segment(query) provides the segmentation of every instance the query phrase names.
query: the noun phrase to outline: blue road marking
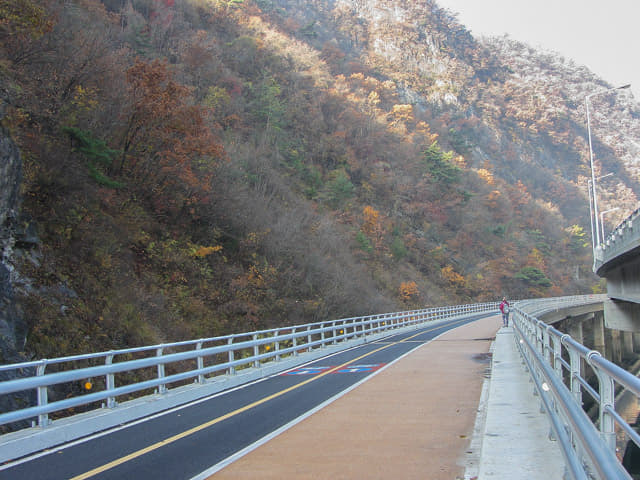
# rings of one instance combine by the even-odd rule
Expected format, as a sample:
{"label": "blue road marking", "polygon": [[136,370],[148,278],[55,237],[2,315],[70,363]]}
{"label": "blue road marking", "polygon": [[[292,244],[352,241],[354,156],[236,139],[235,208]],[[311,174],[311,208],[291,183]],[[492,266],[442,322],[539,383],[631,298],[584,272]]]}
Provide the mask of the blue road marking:
{"label": "blue road marking", "polygon": [[282,375],[316,375],[321,373],[333,367],[303,367],[297,369],[286,372]]}
{"label": "blue road marking", "polygon": [[[350,365],[344,368],[335,371],[330,373],[360,373],[376,371],[386,365],[384,362],[379,364],[359,365]],[[333,366],[329,366],[325,367],[303,367],[283,373],[282,375],[317,375],[333,368],[336,368]]]}

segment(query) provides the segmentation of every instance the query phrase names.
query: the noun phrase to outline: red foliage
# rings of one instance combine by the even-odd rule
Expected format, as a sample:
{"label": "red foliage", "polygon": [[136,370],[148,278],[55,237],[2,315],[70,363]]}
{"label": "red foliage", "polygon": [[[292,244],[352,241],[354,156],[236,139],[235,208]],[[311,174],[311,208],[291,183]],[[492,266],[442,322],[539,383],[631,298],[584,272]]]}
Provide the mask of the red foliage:
{"label": "red foliage", "polygon": [[202,201],[211,188],[212,170],[225,152],[204,121],[205,115],[202,107],[189,104],[190,96],[189,89],[173,80],[166,64],[157,60],[150,63],[139,61],[127,71],[131,102],[126,112],[126,129],[123,136],[123,151],[119,172],[133,177],[151,193],[154,207],[162,213],[175,213],[186,208],[191,213],[193,205]]}

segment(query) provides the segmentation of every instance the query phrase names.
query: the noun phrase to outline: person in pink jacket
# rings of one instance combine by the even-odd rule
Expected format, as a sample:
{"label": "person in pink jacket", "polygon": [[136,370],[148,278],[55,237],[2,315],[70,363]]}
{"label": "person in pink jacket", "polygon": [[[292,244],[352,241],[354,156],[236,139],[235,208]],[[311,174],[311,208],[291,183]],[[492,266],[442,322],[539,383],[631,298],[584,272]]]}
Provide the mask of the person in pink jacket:
{"label": "person in pink jacket", "polygon": [[499,308],[502,314],[503,326],[508,326],[509,320],[510,303],[506,300],[506,297],[503,297],[501,304],[500,302]]}

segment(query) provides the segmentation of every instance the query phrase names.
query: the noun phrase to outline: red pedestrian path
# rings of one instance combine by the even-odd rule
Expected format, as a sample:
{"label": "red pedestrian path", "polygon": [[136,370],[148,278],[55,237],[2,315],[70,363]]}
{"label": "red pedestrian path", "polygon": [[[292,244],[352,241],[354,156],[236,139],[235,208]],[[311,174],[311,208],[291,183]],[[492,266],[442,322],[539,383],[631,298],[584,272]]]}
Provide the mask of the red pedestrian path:
{"label": "red pedestrian path", "polygon": [[465,465],[479,454],[469,449],[483,384],[489,368],[489,347],[501,323],[500,317],[493,316],[456,328],[417,348],[403,358],[377,373],[358,387],[276,437],[247,454],[209,478],[217,480],[234,479],[411,479],[448,480],[464,478]]}

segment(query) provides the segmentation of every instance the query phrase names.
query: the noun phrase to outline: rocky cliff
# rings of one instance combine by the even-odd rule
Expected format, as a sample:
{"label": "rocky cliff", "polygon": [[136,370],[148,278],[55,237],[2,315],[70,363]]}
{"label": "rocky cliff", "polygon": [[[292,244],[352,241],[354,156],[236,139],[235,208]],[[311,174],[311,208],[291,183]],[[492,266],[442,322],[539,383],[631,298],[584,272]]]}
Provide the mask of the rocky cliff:
{"label": "rocky cliff", "polygon": [[[0,123],[0,269],[0,363],[9,363],[18,360],[19,343],[16,332],[22,323],[14,297],[13,280],[15,271],[12,262],[13,254],[16,241],[21,180],[22,176],[22,165],[19,150],[11,138],[8,131]],[[4,119],[6,108],[4,100],[0,106],[0,119]]]}
{"label": "rocky cliff", "polygon": [[[20,190],[22,179],[22,162],[19,150],[2,122],[6,112],[6,102],[0,98],[0,365],[22,362],[28,360],[23,353],[24,345],[26,341],[26,326],[16,298],[16,283],[24,282],[15,266],[15,259],[38,243],[37,236],[32,226],[25,227],[25,221],[20,216]],[[18,405],[35,405],[35,392],[24,392],[13,396],[0,398],[0,411],[8,411],[16,409]],[[14,371],[0,372],[0,381],[12,379],[17,375],[30,375],[24,368],[19,374]],[[0,434],[12,429],[7,426],[0,426]],[[15,425],[27,426],[26,421]]]}

